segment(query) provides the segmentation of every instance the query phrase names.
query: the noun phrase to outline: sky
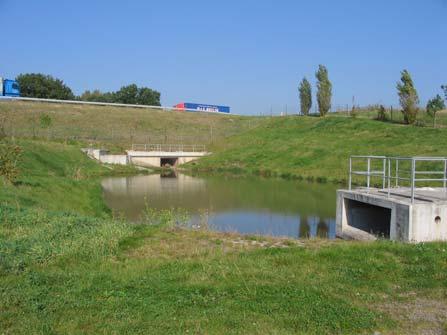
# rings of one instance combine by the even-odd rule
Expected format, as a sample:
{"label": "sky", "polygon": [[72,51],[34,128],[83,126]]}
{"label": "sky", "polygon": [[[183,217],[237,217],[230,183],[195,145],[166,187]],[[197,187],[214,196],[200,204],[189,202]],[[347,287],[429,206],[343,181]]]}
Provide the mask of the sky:
{"label": "sky", "polygon": [[179,102],[193,102],[229,105],[234,113],[241,114],[297,113],[299,109],[298,84],[305,75],[312,84],[315,93],[315,72],[319,64],[324,64],[328,69],[333,86],[333,108],[352,104],[353,96],[357,105],[373,104],[398,105],[396,86],[401,70],[407,69],[411,72],[423,106],[428,99],[441,92],[440,85],[447,83],[447,0],[312,0],[283,0],[169,1],[55,0],[25,1],[0,0],[0,17],[3,29],[1,49],[0,77],[13,78],[21,73],[35,72],[48,74],[61,79],[79,95],[85,90],[112,91],[131,83],[161,91],[161,105],[171,106]]}

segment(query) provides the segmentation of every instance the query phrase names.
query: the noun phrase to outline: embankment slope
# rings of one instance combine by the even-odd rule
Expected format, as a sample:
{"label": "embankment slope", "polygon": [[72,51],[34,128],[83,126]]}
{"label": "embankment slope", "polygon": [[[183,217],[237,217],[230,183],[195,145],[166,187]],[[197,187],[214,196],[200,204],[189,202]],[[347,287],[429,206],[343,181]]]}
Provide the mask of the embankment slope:
{"label": "embankment slope", "polygon": [[199,161],[190,166],[194,169],[200,171],[214,171],[271,176],[294,177],[308,177],[339,181],[344,181],[347,177],[348,159],[350,155],[437,156],[447,156],[447,129],[441,128],[437,129],[408,126],[377,121],[373,120],[331,116],[323,118],[311,117],[295,117],[270,118],[254,129],[234,136],[226,142],[216,146],[214,154]]}

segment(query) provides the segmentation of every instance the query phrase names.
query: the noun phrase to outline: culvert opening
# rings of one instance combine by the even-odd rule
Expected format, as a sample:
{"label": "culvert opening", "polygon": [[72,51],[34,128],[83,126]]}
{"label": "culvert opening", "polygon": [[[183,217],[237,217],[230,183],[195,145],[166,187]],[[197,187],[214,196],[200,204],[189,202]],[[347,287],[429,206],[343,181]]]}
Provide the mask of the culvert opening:
{"label": "culvert opening", "polygon": [[377,236],[381,236],[389,239],[390,234],[391,214],[391,209],[373,205],[349,199],[345,199],[345,203],[347,218],[347,222],[349,226],[359,229]]}
{"label": "culvert opening", "polygon": [[161,158],[160,161],[160,166],[163,167],[169,167],[176,166],[177,164],[178,158]]}

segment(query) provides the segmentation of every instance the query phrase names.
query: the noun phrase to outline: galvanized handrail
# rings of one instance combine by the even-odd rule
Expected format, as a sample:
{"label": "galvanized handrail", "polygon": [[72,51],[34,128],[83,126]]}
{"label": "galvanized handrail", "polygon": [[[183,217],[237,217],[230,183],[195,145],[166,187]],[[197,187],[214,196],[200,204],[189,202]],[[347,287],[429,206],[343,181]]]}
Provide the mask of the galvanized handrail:
{"label": "galvanized handrail", "polygon": [[132,150],[135,151],[159,152],[206,152],[206,146],[201,144],[192,144],[194,145],[186,144],[132,144]]}
{"label": "galvanized handrail", "polygon": [[[395,182],[394,187],[399,187],[399,181],[405,181],[410,182],[411,202],[414,203],[415,193],[416,186],[418,182],[443,182],[443,188],[447,191],[447,157],[397,157],[356,155],[349,158],[349,189],[352,189],[352,175],[366,176],[366,186],[369,191],[370,187],[371,177],[382,177],[382,189],[386,189],[385,185],[387,181],[388,196],[389,198],[391,191],[391,181]],[[432,162],[436,163],[443,162],[443,171],[435,170],[423,170],[417,171],[417,162]],[[366,170],[353,170],[352,167],[353,160],[361,160],[366,161]],[[411,169],[408,171],[402,171],[400,165],[398,163],[404,161],[411,162]],[[378,160],[382,164],[382,170],[371,170],[371,163]],[[442,178],[418,178],[417,175],[442,175]],[[409,177],[403,177],[402,172],[409,174]],[[394,164],[394,175],[392,172],[392,167]]]}

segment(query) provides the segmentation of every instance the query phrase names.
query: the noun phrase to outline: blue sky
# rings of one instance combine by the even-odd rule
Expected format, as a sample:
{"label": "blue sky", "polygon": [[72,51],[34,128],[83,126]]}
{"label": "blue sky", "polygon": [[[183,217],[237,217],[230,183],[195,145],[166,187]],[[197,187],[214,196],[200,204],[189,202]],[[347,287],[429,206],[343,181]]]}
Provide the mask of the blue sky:
{"label": "blue sky", "polygon": [[319,64],[327,65],[333,85],[333,106],[351,104],[354,95],[356,103],[363,105],[375,103],[398,105],[395,87],[401,70],[405,68],[411,71],[423,105],[427,99],[440,92],[439,86],[447,81],[447,0],[386,0],[364,1],[360,0],[268,1],[218,1],[88,1],[84,0],[68,1],[59,0],[25,1],[0,0],[0,17],[3,29],[1,48],[0,76],[12,78],[22,72],[41,72],[61,78],[78,94],[87,89],[116,90],[125,84],[134,83],[159,90],[162,94],[162,105],[172,105],[180,101],[223,104],[230,105],[235,113],[254,114],[284,111],[287,105],[288,112],[296,112],[299,107],[297,85],[304,75],[315,85],[314,73]]}

